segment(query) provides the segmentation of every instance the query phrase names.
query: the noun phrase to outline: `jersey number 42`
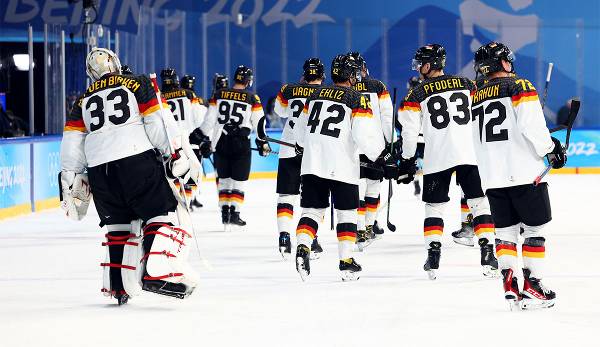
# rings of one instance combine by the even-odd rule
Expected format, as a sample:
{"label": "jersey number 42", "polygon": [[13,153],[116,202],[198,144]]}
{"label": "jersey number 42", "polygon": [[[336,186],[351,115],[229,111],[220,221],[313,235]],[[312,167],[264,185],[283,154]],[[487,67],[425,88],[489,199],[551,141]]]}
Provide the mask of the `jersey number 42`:
{"label": "jersey number 42", "polygon": [[[346,110],[341,104],[333,103],[326,108],[326,112],[322,112],[323,106],[323,101],[317,101],[312,104],[311,111],[306,125],[310,127],[310,133],[315,133],[320,124],[321,126],[320,134],[331,137],[338,138],[340,134],[340,129],[333,126],[340,123],[344,120],[346,114]],[[321,125],[320,116],[325,116],[322,123]]]}

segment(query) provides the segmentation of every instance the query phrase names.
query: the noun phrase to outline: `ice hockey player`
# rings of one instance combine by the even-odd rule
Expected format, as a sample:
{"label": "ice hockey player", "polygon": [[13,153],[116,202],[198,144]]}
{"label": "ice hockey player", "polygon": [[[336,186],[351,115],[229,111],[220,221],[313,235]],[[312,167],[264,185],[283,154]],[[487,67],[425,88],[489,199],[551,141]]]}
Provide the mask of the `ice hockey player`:
{"label": "ice hockey player", "polygon": [[301,169],[302,189],[301,194],[301,206],[303,210],[296,231],[297,238],[296,267],[304,281],[310,274],[310,245],[317,234],[318,226],[328,206],[331,193],[334,206],[337,212],[337,234],[341,276],[343,281],[358,279],[362,268],[350,255],[356,241],[357,221],[359,169],[359,151],[363,153],[372,161],[384,164],[393,160],[384,148],[384,143],[380,128],[373,116],[369,100],[351,87],[361,80],[360,65],[350,54],[334,58],[331,69],[331,74],[334,85],[319,87],[306,101],[302,115],[298,118],[295,126],[298,148],[303,154]]}
{"label": "ice hockey player", "polygon": [[467,78],[444,74],[446,55],[445,49],[440,44],[429,44],[417,49],[413,61],[413,69],[419,72],[422,82],[416,87],[410,90],[403,102],[399,114],[399,120],[402,126],[402,148],[401,173],[405,165],[413,165],[419,132],[422,127],[425,145],[423,168],[423,190],[422,199],[425,203],[424,237],[428,255],[424,268],[430,279],[435,279],[441,255],[441,238],[444,226],[443,213],[446,204],[449,200],[448,194],[453,173],[456,173],[456,179],[463,190],[474,216],[475,231],[481,250],[481,264],[485,276],[495,276],[497,272],[497,263],[493,248],[494,226],[488,201],[482,189],[471,134],[471,95],[475,90],[474,84]]}
{"label": "ice hockey player", "polygon": [[[472,113],[474,121],[473,133],[476,153],[484,186],[489,199],[496,226],[496,250],[503,279],[505,297],[514,307],[521,298],[520,306],[525,309],[550,307],[554,304],[556,294],[542,284],[545,249],[545,227],[551,220],[551,209],[547,183],[532,184],[533,179],[545,168],[544,156],[555,170],[564,166],[567,159],[565,150],[558,139],[550,136],[536,90],[529,81],[513,75],[514,69],[514,55],[508,47],[501,43],[491,42],[479,48],[475,54],[475,70],[490,79],[473,97]],[[523,291],[519,292],[517,278],[520,271],[517,258],[517,241],[520,225],[524,229],[522,246],[524,286]],[[498,166],[498,158],[503,158],[503,164]]]}
{"label": "ice hockey player", "polygon": [[[221,209],[222,221],[225,230],[236,229],[242,229],[247,224],[240,216],[240,210],[244,200],[244,184],[248,180],[250,172],[251,158],[250,134],[252,129],[256,130],[259,120],[265,116],[259,97],[247,90],[253,84],[253,71],[249,68],[240,64],[235,71],[233,88],[217,89],[209,103],[209,119],[214,125],[214,130],[211,138],[215,150],[214,159],[219,181],[219,205]],[[255,140],[260,156],[266,156],[270,153],[271,149],[268,143],[259,139]]]}
{"label": "ice hockey player", "polygon": [[[423,160],[424,150],[424,142],[423,135],[421,129],[417,142],[417,148],[415,154],[416,162],[418,169],[418,171],[422,171]],[[419,77],[414,76],[408,79],[407,86],[407,92],[419,85],[420,81]],[[415,176],[414,183],[414,195],[417,196],[421,194],[421,189],[420,180]]]}
{"label": "ice hockey player", "polygon": [[[212,130],[211,126],[208,123],[204,124],[206,116],[207,110],[203,100],[197,96],[194,92],[180,85],[179,78],[175,70],[171,68],[167,68],[161,71],[162,89],[163,95],[181,129],[183,135],[188,137],[193,147],[198,153],[197,157],[201,162],[203,153],[210,156],[210,143],[205,134]],[[185,180],[184,189],[187,199],[190,208],[203,206],[196,200],[197,190],[197,184],[190,178]]]}
{"label": "ice hockey player", "polygon": [[[192,177],[199,177],[199,162],[191,166],[189,144],[181,137],[178,127],[164,102],[159,102],[152,81],[144,75],[121,75],[121,65],[118,58],[111,50],[94,47],[86,57],[86,71],[92,83],[77,101],[67,117],[61,148],[61,172],[59,177],[61,205],[70,219],[79,220],[85,216],[92,192],[101,226],[107,226],[108,231],[106,235],[107,261],[101,264],[104,268],[103,293],[116,298],[119,304],[125,304],[131,296],[138,295],[141,289],[159,294],[183,298],[191,294],[196,285],[196,275],[189,269],[185,256],[189,234],[179,221],[176,211],[178,204],[167,180],[163,166],[156,155],[155,149],[169,158],[168,171],[172,178],[186,176],[192,167]],[[175,150],[171,153],[171,144]]]}
{"label": "ice hockey player", "polygon": [[[381,185],[383,180],[383,171],[365,167],[360,167],[359,196],[359,213],[357,227],[357,246],[359,250],[362,250],[370,244],[376,237],[381,237],[384,230],[375,224],[379,206]],[[366,61],[359,52],[348,53],[356,60],[360,67],[361,73],[361,80],[352,87],[365,96],[370,101],[372,109],[374,120],[376,120],[387,145],[392,142],[393,105],[388,91],[384,83],[369,76]],[[360,162],[371,162],[364,154],[360,154]]]}
{"label": "ice hockey player", "polygon": [[[290,234],[293,227],[292,222],[294,211],[294,206],[300,193],[300,168],[302,160],[302,152],[297,153],[294,148],[281,146],[279,153],[279,161],[277,177],[277,191],[278,195],[277,212],[277,220],[279,235],[279,250],[285,260],[291,253],[291,243]],[[282,132],[281,140],[290,143],[296,143],[294,129],[295,123],[302,112],[307,98],[320,86],[325,78],[324,67],[319,58],[310,58],[305,61],[303,66],[302,83],[291,83],[283,86],[277,96],[274,107],[275,113],[283,118],[288,118]],[[316,235],[311,245],[311,258],[318,258],[323,250]]]}

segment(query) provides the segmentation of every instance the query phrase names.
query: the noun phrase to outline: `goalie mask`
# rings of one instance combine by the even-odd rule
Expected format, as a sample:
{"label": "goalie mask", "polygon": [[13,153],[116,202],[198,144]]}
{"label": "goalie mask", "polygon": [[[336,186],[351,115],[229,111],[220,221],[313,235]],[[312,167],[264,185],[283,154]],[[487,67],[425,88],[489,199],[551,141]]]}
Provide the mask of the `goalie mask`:
{"label": "goalie mask", "polygon": [[[508,47],[501,43],[495,42],[491,42],[482,46],[475,52],[474,59],[474,69],[476,73],[486,76],[491,73],[502,71],[509,73],[514,73],[514,65],[515,57],[512,51]],[[504,60],[511,64],[511,71],[506,71],[501,62]]]}
{"label": "goalie mask", "polygon": [[103,76],[110,73],[115,74],[121,74],[121,69],[122,67],[119,59],[115,53],[108,49],[95,47],[91,49],[86,58],[86,72],[89,78],[94,82],[98,80]]}

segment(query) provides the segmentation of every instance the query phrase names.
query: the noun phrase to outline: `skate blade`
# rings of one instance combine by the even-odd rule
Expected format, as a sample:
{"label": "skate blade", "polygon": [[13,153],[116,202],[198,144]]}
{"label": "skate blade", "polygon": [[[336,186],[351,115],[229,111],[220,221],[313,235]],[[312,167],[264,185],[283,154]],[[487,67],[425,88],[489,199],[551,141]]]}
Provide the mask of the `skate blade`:
{"label": "skate blade", "polygon": [[309,274],[305,269],[304,264],[304,262],[302,258],[297,258],[296,262],[297,268],[298,273],[299,273],[301,278],[303,282],[306,282],[308,280]]}
{"label": "skate blade", "polygon": [[475,244],[472,237],[470,238],[457,238],[453,237],[453,241],[458,244],[470,247],[473,247]]}
{"label": "skate blade", "polygon": [[228,232],[231,231],[230,226],[229,224],[224,224],[223,226],[223,230],[224,232]]}
{"label": "skate blade", "polygon": [[291,254],[290,252],[286,252],[286,251],[285,247],[280,247],[279,250],[281,255],[283,259],[287,261],[290,258]]}
{"label": "skate blade", "polygon": [[485,278],[500,278],[501,276],[501,274],[499,270],[495,268],[494,268],[490,265],[484,265],[483,268],[482,272]]}
{"label": "skate blade", "polygon": [[310,260],[315,260],[320,258],[321,256],[321,252],[313,252],[311,251],[309,256]]}
{"label": "skate blade", "polygon": [[191,295],[194,289],[193,287],[189,290],[185,292],[177,292],[165,290],[161,288],[154,286],[148,286],[144,284],[142,288],[145,292],[146,291],[160,295],[177,298],[178,299],[184,299]]}
{"label": "skate blade", "polygon": [[436,270],[431,269],[430,270],[426,270],[428,277],[431,280],[435,280],[437,279],[437,275],[435,271]]}
{"label": "skate blade", "polygon": [[359,279],[360,277],[360,272],[352,272],[349,270],[343,270],[345,271],[340,271],[341,273],[341,277],[342,281],[346,282],[347,281],[355,281]]}
{"label": "skate blade", "polygon": [[555,305],[555,301],[554,299],[550,300],[543,300],[535,299],[523,298],[520,302],[520,308],[523,310],[533,310],[553,307]]}
{"label": "skate blade", "polygon": [[521,309],[518,299],[514,298],[508,298],[510,299],[506,299],[507,304],[508,304],[510,312],[511,311],[520,311]]}
{"label": "skate blade", "polygon": [[244,232],[246,230],[246,226],[242,226],[233,224],[230,224],[230,231],[233,232]]}

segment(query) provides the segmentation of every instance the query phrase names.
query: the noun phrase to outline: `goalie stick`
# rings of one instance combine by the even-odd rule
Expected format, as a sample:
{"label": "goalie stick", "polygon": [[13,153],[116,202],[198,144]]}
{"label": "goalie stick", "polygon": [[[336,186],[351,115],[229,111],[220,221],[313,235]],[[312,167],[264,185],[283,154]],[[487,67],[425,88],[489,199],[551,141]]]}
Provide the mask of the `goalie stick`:
{"label": "goalie stick", "polygon": [[[396,129],[395,128],[395,124],[397,116],[397,106],[396,102],[397,98],[397,89],[395,86],[393,89],[393,101],[392,99],[394,109],[392,114],[393,120],[391,123],[392,125],[392,129],[390,147],[390,153],[393,153],[393,148],[395,136]],[[393,190],[392,179],[388,179],[388,187],[387,210],[387,227],[390,231],[395,232],[397,227],[390,221],[391,199],[393,194]]]}
{"label": "goalie stick", "polygon": [[[580,100],[572,100],[568,120],[566,127],[567,131],[565,146],[564,145],[565,151],[568,149],[569,145],[571,131],[579,110],[580,106]],[[552,163],[549,163],[541,174],[536,177],[533,183],[535,187],[539,184],[546,174],[548,174],[552,167]],[[562,129],[557,129],[560,130]]]}

